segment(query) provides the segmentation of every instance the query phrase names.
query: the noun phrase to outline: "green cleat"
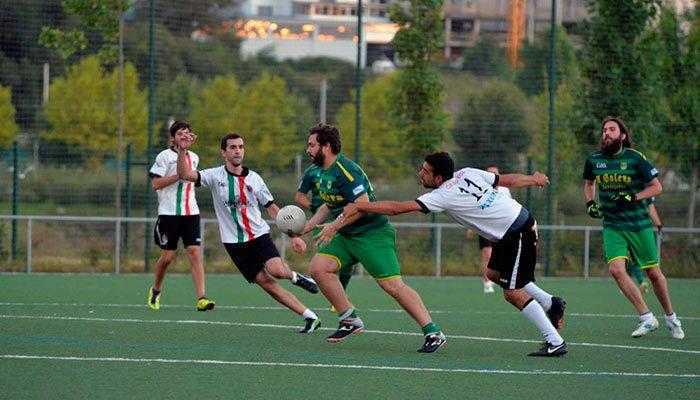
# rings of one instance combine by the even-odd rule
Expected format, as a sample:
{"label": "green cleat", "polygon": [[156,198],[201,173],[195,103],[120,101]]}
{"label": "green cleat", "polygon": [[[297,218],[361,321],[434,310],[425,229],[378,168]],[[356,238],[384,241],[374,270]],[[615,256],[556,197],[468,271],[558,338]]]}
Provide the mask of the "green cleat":
{"label": "green cleat", "polygon": [[201,297],[203,298],[198,299],[196,305],[197,312],[198,311],[205,311],[212,310],[215,306],[215,302],[205,297]]}
{"label": "green cleat", "polygon": [[150,287],[148,291],[147,298],[147,304],[151,310],[159,310],[160,306],[160,299],[161,293],[159,292],[156,294],[153,287]]}

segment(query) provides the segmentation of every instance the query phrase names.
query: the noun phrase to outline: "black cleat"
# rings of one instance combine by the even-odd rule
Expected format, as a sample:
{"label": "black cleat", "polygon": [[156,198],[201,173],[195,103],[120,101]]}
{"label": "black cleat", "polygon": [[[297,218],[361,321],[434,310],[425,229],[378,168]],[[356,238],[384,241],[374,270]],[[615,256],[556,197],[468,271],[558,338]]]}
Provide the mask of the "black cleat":
{"label": "black cleat", "polygon": [[547,316],[552,324],[557,330],[561,330],[564,325],[564,314],[566,306],[566,303],[563,298],[557,297],[552,297],[552,304],[550,308],[546,313]]}
{"label": "black cleat", "polygon": [[298,333],[303,334],[308,334],[312,333],[320,327],[321,323],[320,324],[320,319],[316,318],[305,318],[305,327],[298,331]]}
{"label": "black cleat", "polygon": [[341,321],[337,330],[332,334],[326,338],[326,341],[333,343],[341,342],[342,341],[349,336],[353,334],[358,334],[364,332],[364,324],[360,318],[354,318],[350,319],[346,319]]}
{"label": "black cleat", "polygon": [[565,342],[563,342],[559,345],[553,345],[549,343],[544,343],[541,349],[535,352],[529,353],[528,356],[539,357],[558,357],[562,356],[567,353],[567,347]]}
{"label": "black cleat", "polygon": [[300,287],[309,292],[315,294],[319,292],[319,288],[315,281],[311,278],[297,272],[297,279],[293,284]]}
{"label": "black cleat", "polygon": [[425,341],[421,348],[417,350],[420,353],[432,353],[438,350],[442,346],[447,342],[445,335],[441,332],[436,332],[438,333],[433,333],[425,335]]}

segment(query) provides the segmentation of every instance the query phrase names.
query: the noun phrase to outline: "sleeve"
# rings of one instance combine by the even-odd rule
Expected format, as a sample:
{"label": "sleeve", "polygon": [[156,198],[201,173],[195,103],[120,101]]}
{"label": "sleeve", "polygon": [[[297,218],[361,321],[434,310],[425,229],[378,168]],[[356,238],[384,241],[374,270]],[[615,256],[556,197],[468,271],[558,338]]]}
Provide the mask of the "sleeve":
{"label": "sleeve", "polygon": [[260,176],[257,176],[258,183],[255,187],[255,195],[257,200],[260,205],[266,208],[270,206],[274,202],[274,198],[271,193],[264,181]]}
{"label": "sleeve", "polygon": [[304,194],[309,192],[313,187],[313,175],[307,172],[302,177],[299,183],[297,191]]}
{"label": "sleeve", "polygon": [[421,206],[422,212],[426,213],[431,212],[441,212],[445,210],[446,202],[445,196],[442,195],[439,191],[439,189],[426,193],[417,198],[416,202]]}
{"label": "sleeve", "polygon": [[198,187],[203,186],[207,187],[212,186],[212,184],[214,177],[214,169],[210,168],[211,169],[206,169],[201,171],[197,171],[198,177],[197,181],[195,182],[195,186]]}
{"label": "sleeve", "polygon": [[642,158],[640,161],[639,166],[642,178],[644,183],[648,183],[659,176],[658,170],[645,158]]}
{"label": "sleeve", "polygon": [[594,181],[595,177],[593,173],[593,166],[592,162],[590,158],[587,158],[585,162],[584,167],[582,178],[585,180]]}
{"label": "sleeve", "polygon": [[161,152],[156,158],[153,165],[149,171],[149,177],[164,177],[166,172],[166,161],[164,157],[163,157]]}
{"label": "sleeve", "polygon": [[466,168],[467,172],[478,175],[485,181],[494,188],[498,186],[500,175],[492,173],[484,170],[472,168]]}
{"label": "sleeve", "polygon": [[343,174],[344,178],[340,188],[340,193],[345,200],[349,202],[353,202],[368,191],[368,183],[364,177],[364,174],[361,170],[357,171],[353,169],[347,172],[351,175],[349,176]]}

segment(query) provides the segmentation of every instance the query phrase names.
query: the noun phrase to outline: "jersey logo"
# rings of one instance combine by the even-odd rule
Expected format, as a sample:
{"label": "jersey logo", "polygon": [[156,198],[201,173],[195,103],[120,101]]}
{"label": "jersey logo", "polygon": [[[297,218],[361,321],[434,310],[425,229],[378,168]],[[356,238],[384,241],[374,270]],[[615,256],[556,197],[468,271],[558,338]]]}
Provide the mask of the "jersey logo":
{"label": "jersey logo", "polygon": [[217,182],[219,187],[225,187],[226,185],[226,183],[222,181],[219,181]]}
{"label": "jersey logo", "polygon": [[625,161],[621,161],[623,162],[620,162],[620,169],[624,169],[623,170],[627,168],[627,163]]}
{"label": "jersey logo", "polygon": [[607,168],[607,164],[604,162],[600,162],[596,163],[596,168]]}
{"label": "jersey logo", "polygon": [[658,170],[656,168],[652,168],[650,172],[650,175],[658,175]]}
{"label": "jersey logo", "polygon": [[354,195],[358,195],[358,194],[363,192],[365,190],[363,185],[360,185],[353,189],[353,193]]}

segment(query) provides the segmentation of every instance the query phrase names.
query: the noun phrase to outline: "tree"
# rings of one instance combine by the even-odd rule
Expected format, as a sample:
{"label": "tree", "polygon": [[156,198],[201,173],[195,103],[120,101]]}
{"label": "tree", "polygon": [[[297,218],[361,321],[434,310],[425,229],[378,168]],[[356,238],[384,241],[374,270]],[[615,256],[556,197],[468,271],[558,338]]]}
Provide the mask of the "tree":
{"label": "tree", "polygon": [[447,130],[448,119],[442,105],[443,95],[443,87],[439,76],[431,64],[431,59],[437,52],[443,41],[442,0],[411,0],[394,4],[390,9],[390,20],[400,26],[392,42],[404,66],[398,71],[391,95],[392,114],[397,122],[397,126],[404,135],[403,139],[414,161],[420,160],[426,153],[434,150],[441,144]]}
{"label": "tree", "polygon": [[668,116],[664,109],[663,89],[655,84],[654,71],[649,69],[644,57],[650,56],[644,52],[642,37],[645,31],[654,19],[661,5],[661,0],[590,0],[589,5],[590,19],[583,54],[583,72],[586,79],[583,102],[587,117],[578,131],[590,144],[597,141],[600,121],[607,115],[617,115],[624,119],[634,134],[634,139],[646,149],[651,149],[657,146]]}
{"label": "tree", "polygon": [[[72,145],[76,145],[92,152],[97,159],[107,154],[117,152],[117,129],[119,117],[116,112],[118,99],[117,90],[119,79],[117,70],[107,73],[96,56],[89,56],[69,69],[65,77],[56,79],[50,88],[52,95],[44,110],[51,129],[45,134],[48,139],[59,140]],[[138,79],[134,66],[127,63],[125,67],[125,118],[128,122],[124,130],[124,137],[133,144],[136,150],[145,150],[145,134],[147,118],[146,95],[138,87]]]}
{"label": "tree", "polygon": [[15,121],[15,109],[11,100],[11,89],[1,86],[0,87],[0,146],[5,147],[10,145],[14,139],[19,129]]}
{"label": "tree", "polygon": [[[407,149],[403,144],[403,137],[396,124],[392,122],[389,94],[395,76],[383,76],[365,84],[362,94],[363,133],[361,141],[363,152],[362,166],[371,177],[396,178],[402,176],[411,166]],[[348,102],[343,105],[338,113],[338,125],[342,136],[343,152],[350,155],[354,154],[355,110],[355,102]]]}
{"label": "tree", "polygon": [[509,75],[510,69],[505,54],[505,49],[498,44],[494,39],[482,34],[477,41],[474,47],[465,48],[462,59],[462,69],[478,76],[494,77],[505,76]]}
{"label": "tree", "polygon": [[[522,66],[515,71],[515,82],[527,96],[539,95],[544,92],[547,86],[547,65],[549,58],[549,35],[539,35],[533,44],[526,43],[522,48],[521,55]],[[565,30],[559,28],[556,36],[555,49],[556,67],[557,71],[556,76],[556,87],[563,83],[572,80],[577,82],[580,78],[580,70],[574,49]]]}
{"label": "tree", "polygon": [[490,81],[481,89],[477,89],[472,93],[466,94],[462,110],[458,115],[453,132],[454,140],[461,150],[457,161],[464,164],[483,169],[487,164],[495,164],[505,172],[521,169],[522,154],[526,151],[532,135],[532,130],[536,123],[531,118],[532,113],[526,97],[514,84],[502,81]]}

